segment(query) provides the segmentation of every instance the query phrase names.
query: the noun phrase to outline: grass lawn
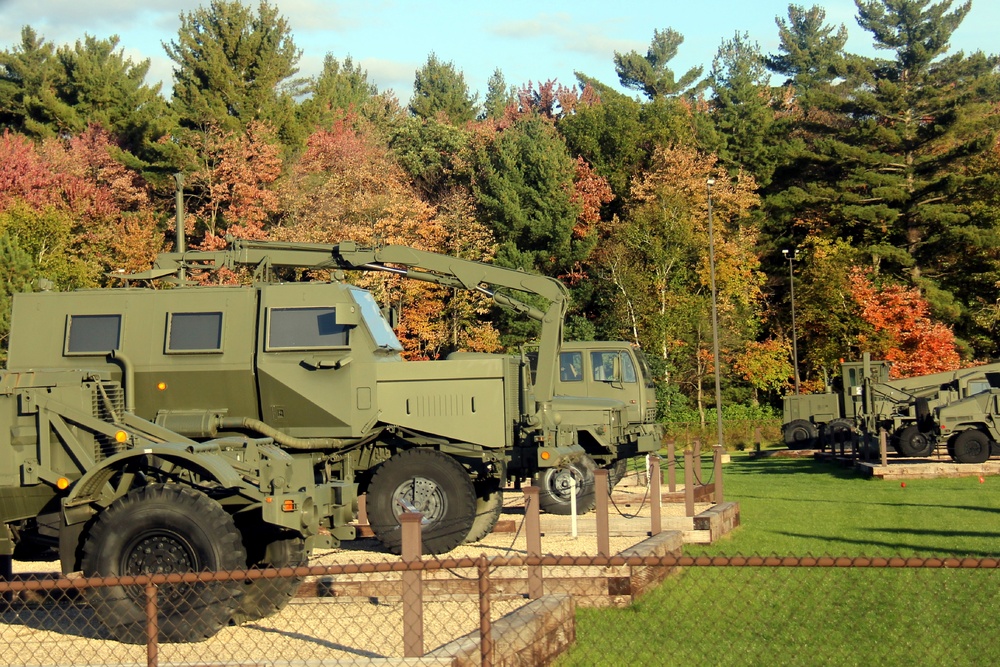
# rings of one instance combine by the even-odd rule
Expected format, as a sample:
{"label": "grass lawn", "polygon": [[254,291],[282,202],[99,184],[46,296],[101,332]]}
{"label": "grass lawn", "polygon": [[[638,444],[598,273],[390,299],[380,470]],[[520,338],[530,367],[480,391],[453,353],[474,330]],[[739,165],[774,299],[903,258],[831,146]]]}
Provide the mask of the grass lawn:
{"label": "grass lawn", "polygon": [[[628,609],[580,609],[577,613],[577,644],[559,665],[982,665],[1000,662],[1000,645],[988,628],[1000,606],[1000,573],[996,570],[690,567],[673,576]],[[894,482],[862,478],[837,464],[802,459],[752,458],[736,453],[724,469],[726,499],[740,502],[742,527],[712,546],[688,546],[687,555],[936,556],[994,557],[1000,554],[1000,477],[979,477]]]}

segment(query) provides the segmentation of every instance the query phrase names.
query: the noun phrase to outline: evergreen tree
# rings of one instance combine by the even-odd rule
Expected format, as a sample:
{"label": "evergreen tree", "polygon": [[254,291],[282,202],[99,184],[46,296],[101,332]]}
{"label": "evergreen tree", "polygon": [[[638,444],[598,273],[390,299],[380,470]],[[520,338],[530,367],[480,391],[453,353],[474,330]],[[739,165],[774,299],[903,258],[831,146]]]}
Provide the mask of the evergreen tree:
{"label": "evergreen tree", "polygon": [[641,91],[651,100],[661,97],[684,95],[694,95],[704,86],[704,82],[697,83],[704,69],[700,66],[691,68],[678,79],[667,64],[675,57],[684,39],[680,33],[670,28],[663,30],[655,30],[650,46],[645,57],[634,51],[624,54],[616,51],[614,57],[615,69],[622,86],[631,89]]}
{"label": "evergreen tree", "polygon": [[723,42],[713,62],[710,78],[714,94],[712,101],[712,115],[720,142],[717,148],[717,154],[732,174],[742,168],[753,174],[758,184],[763,187],[769,183],[775,166],[775,145],[779,139],[773,128],[774,114],[771,105],[771,91],[762,55],[756,42],[751,42],[747,33],[738,34],[732,39]]}
{"label": "evergreen tree", "polygon": [[458,125],[475,119],[478,95],[471,96],[463,74],[455,68],[453,62],[441,62],[435,54],[431,53],[425,65],[415,73],[414,92],[409,109],[414,115],[421,118],[432,118],[441,112],[450,123]]}
{"label": "evergreen tree", "polygon": [[794,86],[796,96],[801,95],[822,84],[828,84],[837,77],[843,75],[844,51],[848,36],[846,28],[842,24],[834,34],[834,27],[824,23],[826,15],[824,8],[815,5],[808,9],[795,4],[789,6],[787,21],[777,17],[781,53],[764,57],[764,63],[769,71],[788,77],[784,85]]}
{"label": "evergreen tree", "polygon": [[488,82],[488,88],[483,107],[483,118],[497,119],[503,116],[506,109],[518,101],[513,87],[508,87],[501,71],[498,67],[491,76]]}
{"label": "evergreen tree", "polygon": [[39,138],[81,134],[89,124],[97,124],[114,136],[122,147],[138,156],[154,159],[159,152],[155,144],[169,129],[167,106],[160,93],[160,83],[148,87],[144,82],[149,69],[150,60],[135,63],[118,48],[118,36],[100,40],[89,35],[72,45],[54,49],[27,26],[22,31],[22,42],[17,50],[0,52],[0,122],[4,127]]}
{"label": "evergreen tree", "polygon": [[296,145],[301,136],[294,117],[294,96],[301,93],[304,81],[294,78],[301,53],[293,42],[290,26],[274,7],[262,1],[256,13],[235,0],[212,0],[210,5],[180,16],[181,24],[177,40],[164,44],[167,54],[175,63],[172,105],[183,127],[200,130],[216,125],[226,130],[242,132],[251,120],[264,120],[275,126],[284,145]]}
{"label": "evergreen tree", "polygon": [[504,265],[556,276],[566,272],[590,254],[595,238],[576,238],[573,232],[582,206],[573,196],[575,162],[566,149],[566,145],[550,123],[535,114],[523,117],[479,147],[475,154],[473,190],[482,220],[492,225],[499,245],[496,261]]}
{"label": "evergreen tree", "polygon": [[299,116],[305,127],[328,126],[346,110],[359,110],[373,97],[378,94],[377,86],[369,81],[367,72],[349,56],[342,63],[328,53],[324,59],[323,68],[320,74],[308,84],[304,91],[311,95],[299,106]]}

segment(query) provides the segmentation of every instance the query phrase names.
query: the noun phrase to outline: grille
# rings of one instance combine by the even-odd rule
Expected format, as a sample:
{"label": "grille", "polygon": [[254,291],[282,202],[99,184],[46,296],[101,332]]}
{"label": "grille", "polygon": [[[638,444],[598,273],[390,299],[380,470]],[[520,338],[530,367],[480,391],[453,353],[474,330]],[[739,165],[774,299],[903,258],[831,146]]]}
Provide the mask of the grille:
{"label": "grille", "polygon": [[[103,382],[94,385],[92,401],[92,410],[95,417],[103,421],[111,423],[115,423],[115,414],[121,414],[124,410],[124,390],[118,382]],[[99,461],[114,455],[126,449],[126,444],[116,442],[114,438],[98,432],[95,436],[95,460]],[[114,414],[109,410],[108,402],[113,410]]]}

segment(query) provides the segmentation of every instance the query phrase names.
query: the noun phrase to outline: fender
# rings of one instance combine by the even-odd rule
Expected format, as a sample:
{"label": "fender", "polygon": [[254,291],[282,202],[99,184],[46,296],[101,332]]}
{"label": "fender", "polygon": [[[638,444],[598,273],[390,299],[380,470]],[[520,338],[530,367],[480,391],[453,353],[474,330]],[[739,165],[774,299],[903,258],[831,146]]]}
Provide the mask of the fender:
{"label": "fender", "polygon": [[106,506],[116,499],[121,492],[109,492],[108,483],[128,462],[149,456],[155,456],[180,465],[185,468],[198,470],[202,475],[210,478],[226,488],[255,489],[253,495],[259,494],[259,490],[246,482],[238,471],[233,468],[231,459],[217,454],[218,449],[205,444],[159,443],[125,451],[114,455],[100,462],[77,481],[63,501],[64,516],[67,526],[91,517],[92,511],[73,511],[96,502]]}

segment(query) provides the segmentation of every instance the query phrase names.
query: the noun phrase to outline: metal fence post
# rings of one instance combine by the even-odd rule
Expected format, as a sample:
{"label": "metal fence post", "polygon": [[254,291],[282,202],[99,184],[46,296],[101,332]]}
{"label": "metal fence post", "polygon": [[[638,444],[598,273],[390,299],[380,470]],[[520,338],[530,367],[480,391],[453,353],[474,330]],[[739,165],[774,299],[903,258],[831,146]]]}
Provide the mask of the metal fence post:
{"label": "metal fence post", "polygon": [[[407,570],[402,573],[403,629],[404,657],[422,657],[424,653],[423,630],[422,583],[421,570]],[[401,554],[403,562],[419,562],[422,554],[422,532],[421,527],[422,515],[418,513],[406,512],[399,516],[402,537]]]}
{"label": "metal fence post", "polygon": [[481,555],[477,561],[479,588],[481,665],[485,667],[491,667],[493,663],[493,645],[491,631],[490,584],[488,562],[485,555]]}
{"label": "metal fence post", "polygon": [[685,509],[687,518],[695,516],[694,505],[694,458],[693,453],[690,449],[686,449],[684,453],[685,465],[684,475],[685,479]]}
{"label": "metal fence post", "polygon": [[661,512],[662,495],[660,488],[661,477],[660,458],[655,454],[650,456],[650,483],[651,503],[650,507],[651,511],[651,536],[657,535],[662,531]]}
{"label": "metal fence post", "polygon": [[608,557],[610,553],[609,524],[609,502],[610,488],[608,478],[608,470],[604,468],[597,468],[594,473],[596,512],[597,547],[598,555]]}
{"label": "metal fence post", "polygon": [[147,625],[146,629],[147,651],[147,663],[148,667],[155,667],[158,663],[158,625],[157,602],[157,587],[151,583],[147,583],[145,589],[146,607],[145,605]]}
{"label": "metal fence post", "polygon": [[[531,557],[539,557],[541,553],[541,539],[539,497],[539,487],[528,486],[523,488],[525,499],[526,556]],[[541,566],[535,565],[527,566],[528,574],[528,595],[530,599],[540,598],[543,594],[543,587]]]}
{"label": "metal fence post", "polygon": [[668,491],[672,493],[676,492],[676,458],[675,441],[674,439],[670,439],[667,444],[668,455],[667,468]]}
{"label": "metal fence post", "polygon": [[723,473],[722,459],[724,451],[723,447],[718,445],[713,448],[714,452],[714,467],[715,503],[720,504],[724,502]]}

